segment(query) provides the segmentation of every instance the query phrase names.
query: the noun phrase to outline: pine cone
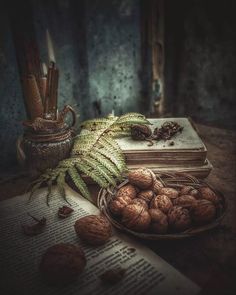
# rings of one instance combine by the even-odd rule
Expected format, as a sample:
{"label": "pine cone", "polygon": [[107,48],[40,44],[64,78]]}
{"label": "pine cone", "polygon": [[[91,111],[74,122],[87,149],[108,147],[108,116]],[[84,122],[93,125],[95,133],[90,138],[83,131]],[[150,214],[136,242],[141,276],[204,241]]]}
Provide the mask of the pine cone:
{"label": "pine cone", "polygon": [[145,125],[133,125],[131,128],[131,135],[132,139],[137,140],[144,140],[152,135],[152,132],[149,126]]}

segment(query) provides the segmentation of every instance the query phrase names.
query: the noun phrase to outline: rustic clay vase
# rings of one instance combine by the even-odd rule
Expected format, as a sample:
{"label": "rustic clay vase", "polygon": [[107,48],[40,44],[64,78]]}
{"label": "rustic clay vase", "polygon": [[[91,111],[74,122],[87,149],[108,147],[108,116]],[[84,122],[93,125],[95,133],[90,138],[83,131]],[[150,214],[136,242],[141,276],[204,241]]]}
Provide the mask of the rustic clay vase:
{"label": "rustic clay vase", "polygon": [[[56,166],[60,160],[67,158],[70,154],[73,142],[74,132],[73,128],[76,122],[76,115],[74,111],[70,106],[66,106],[58,116],[58,120],[49,120],[41,118],[37,118],[32,122],[28,121],[23,123],[25,126],[25,131],[23,135],[18,139],[17,146],[17,154],[19,162],[28,168],[30,171],[41,172],[48,168],[52,168]],[[65,122],[65,115],[70,112],[72,114],[73,120],[71,126],[68,126]]]}

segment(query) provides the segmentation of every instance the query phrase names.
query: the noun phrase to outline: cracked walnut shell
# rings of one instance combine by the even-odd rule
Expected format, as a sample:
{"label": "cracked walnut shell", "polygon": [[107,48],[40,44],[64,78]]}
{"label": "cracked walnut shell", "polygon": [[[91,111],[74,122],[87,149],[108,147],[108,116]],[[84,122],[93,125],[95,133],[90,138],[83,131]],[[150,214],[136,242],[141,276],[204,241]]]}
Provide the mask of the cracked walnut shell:
{"label": "cracked walnut shell", "polygon": [[43,278],[46,282],[52,285],[65,285],[75,281],[79,275],[84,270],[86,263],[86,259],[85,255],[83,251],[79,246],[67,243],[60,243],[49,247],[43,255],[41,261],[39,268]]}
{"label": "cracked walnut shell", "polygon": [[157,209],[149,209],[149,213],[151,217],[151,223],[150,227],[151,231],[155,233],[162,234],[166,233],[168,229],[168,221],[167,217],[161,210]]}
{"label": "cracked walnut shell", "polygon": [[173,205],[169,197],[165,195],[156,195],[152,200],[150,204],[150,208],[155,209],[160,209],[163,213],[167,213],[173,206]]}
{"label": "cracked walnut shell", "polygon": [[216,215],[216,208],[212,202],[204,199],[200,199],[202,200],[198,200],[196,204],[192,209],[191,211],[191,215],[193,220],[196,224],[204,224],[208,223],[214,219]]}
{"label": "cracked walnut shell", "polygon": [[148,212],[148,210],[146,210],[142,204],[130,204],[126,206],[122,212],[122,223],[128,228],[135,231],[140,232],[145,232],[148,228],[150,224],[151,220],[151,218]]}
{"label": "cracked walnut shell", "polygon": [[112,234],[112,230],[111,225],[108,220],[104,216],[94,215],[88,215],[77,220],[74,225],[75,230],[78,236],[87,243],[91,245],[101,245],[107,242],[111,236]]}
{"label": "cracked walnut shell", "polygon": [[141,189],[147,189],[151,187],[153,183],[153,177],[152,172],[148,169],[144,168],[140,168],[129,172],[128,177],[130,183],[136,186]]}
{"label": "cracked walnut shell", "polygon": [[172,188],[164,187],[162,188],[160,188],[159,191],[159,195],[165,195],[171,199],[172,200],[178,197],[179,193],[176,189]]}
{"label": "cracked walnut shell", "polygon": [[168,213],[168,221],[171,228],[176,231],[183,231],[189,228],[191,224],[191,220],[190,215],[188,210],[179,206],[173,206]]}

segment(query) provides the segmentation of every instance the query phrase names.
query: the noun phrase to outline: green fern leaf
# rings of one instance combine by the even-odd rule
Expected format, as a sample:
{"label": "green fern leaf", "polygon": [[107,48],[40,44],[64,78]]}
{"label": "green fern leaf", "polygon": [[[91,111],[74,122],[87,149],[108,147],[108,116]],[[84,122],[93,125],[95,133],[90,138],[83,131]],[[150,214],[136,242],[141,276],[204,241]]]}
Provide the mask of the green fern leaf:
{"label": "green fern leaf", "polygon": [[59,194],[60,194],[65,201],[69,204],[70,204],[68,200],[67,201],[66,191],[65,193],[65,188],[66,182],[65,181],[66,173],[64,172],[63,172],[59,173],[59,174],[56,181],[57,181],[57,186]]}
{"label": "green fern leaf", "polygon": [[83,196],[91,201],[91,197],[87,187],[85,183],[79,174],[76,168],[74,167],[72,167],[67,171],[70,177],[75,185],[79,190],[80,192]]}
{"label": "green fern leaf", "polygon": [[114,179],[113,174],[106,168],[100,164],[100,163],[93,159],[89,157],[87,157],[83,159],[83,160],[86,164],[94,170],[98,172],[102,177],[106,179],[108,183],[112,184],[114,187],[116,184],[116,183]]}
{"label": "green fern leaf", "polygon": [[121,175],[119,170],[117,169],[116,165],[107,158],[101,154],[96,153],[92,151],[91,152],[89,155],[91,157],[101,164],[102,165],[104,165],[116,178],[121,179]]}
{"label": "green fern leaf", "polygon": [[81,161],[82,162],[79,162],[75,165],[77,169],[93,179],[98,185],[105,188],[109,186],[109,182],[100,174],[99,174],[97,170],[94,169],[89,166],[85,165],[87,164],[85,163]]}

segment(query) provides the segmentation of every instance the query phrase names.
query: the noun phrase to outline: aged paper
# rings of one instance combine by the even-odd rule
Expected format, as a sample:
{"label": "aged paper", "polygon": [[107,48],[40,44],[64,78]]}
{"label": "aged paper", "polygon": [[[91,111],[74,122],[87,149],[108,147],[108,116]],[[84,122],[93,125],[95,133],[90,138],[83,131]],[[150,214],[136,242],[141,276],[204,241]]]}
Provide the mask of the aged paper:
{"label": "aged paper", "polygon": [[[184,295],[197,294],[200,288],[188,279],[150,250],[127,236],[119,233],[114,230],[114,235],[104,246],[96,247],[90,247],[86,245],[76,236],[73,225],[77,219],[83,216],[91,214],[98,214],[99,210],[92,204],[70,189],[68,187],[67,192],[68,198],[74,211],[70,217],[66,219],[59,219],[57,215],[57,209],[66,203],[55,192],[48,207],[45,202],[46,190],[42,189],[30,204],[28,201],[28,195],[24,195],[8,200],[0,202],[0,294],[49,295],[62,295],[76,294],[101,295],[110,294],[114,295],[169,294],[179,294]],[[41,257],[47,248],[59,242],[66,242],[81,245],[86,253],[87,263],[85,270],[76,283],[70,285],[65,287],[56,288],[47,286],[41,279],[38,269]],[[32,221],[27,212],[36,217],[41,218],[44,216],[47,220],[47,224],[43,233],[33,237],[25,236],[22,231],[22,225],[31,223]],[[121,267],[127,269],[124,278],[117,284],[110,286],[102,284],[99,276],[107,270],[116,267]]]}

